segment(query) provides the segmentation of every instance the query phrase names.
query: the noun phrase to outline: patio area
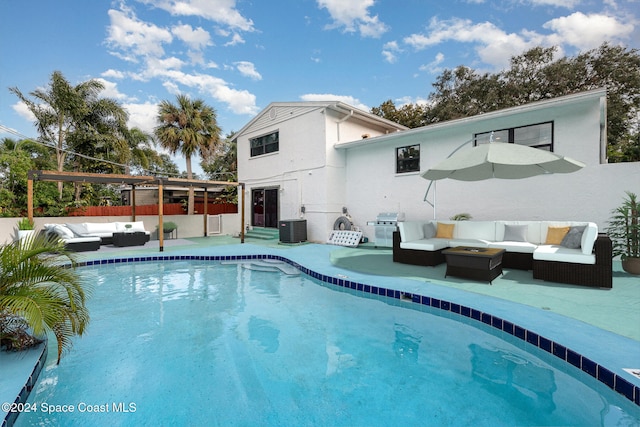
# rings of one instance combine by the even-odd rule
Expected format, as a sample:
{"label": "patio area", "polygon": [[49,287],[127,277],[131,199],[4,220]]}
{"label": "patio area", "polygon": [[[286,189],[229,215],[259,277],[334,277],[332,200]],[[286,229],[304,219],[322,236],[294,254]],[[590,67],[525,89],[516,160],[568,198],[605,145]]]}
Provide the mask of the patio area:
{"label": "patio area", "polygon": [[[227,236],[168,240],[164,242],[164,252],[158,252],[158,241],[152,241],[143,246],[119,248],[104,245],[99,251],[78,253],[78,260],[85,261],[143,256],[161,256],[270,255],[282,257],[320,274],[341,279],[434,298],[468,307],[506,320],[566,347],[610,370],[635,386],[640,388],[640,377],[635,377],[623,369],[640,369],[640,280],[622,271],[620,262],[614,262],[613,289],[598,289],[540,281],[532,278],[531,272],[505,269],[504,274],[493,280],[493,285],[451,277],[444,279],[445,266],[423,267],[393,263],[390,248],[377,248],[368,244],[355,248],[318,244],[283,245],[277,239],[267,240],[247,238],[242,245],[238,238]],[[18,355],[2,352],[0,356],[0,376],[11,379],[0,384],[0,399],[12,403],[34,367],[26,356],[17,364]],[[15,369],[24,369],[24,376],[16,375]],[[13,371],[10,377],[3,371],[8,368]]]}

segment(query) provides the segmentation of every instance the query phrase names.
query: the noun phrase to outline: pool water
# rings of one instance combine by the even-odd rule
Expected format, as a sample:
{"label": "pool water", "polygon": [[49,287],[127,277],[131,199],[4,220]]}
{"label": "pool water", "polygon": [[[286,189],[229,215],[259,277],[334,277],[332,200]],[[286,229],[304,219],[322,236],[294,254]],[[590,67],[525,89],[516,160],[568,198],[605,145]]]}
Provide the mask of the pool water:
{"label": "pool water", "polygon": [[406,425],[462,426],[563,425],[571,426],[640,425],[640,412],[636,406],[586,374],[509,335],[501,335],[480,323],[448,312],[447,317],[428,307],[412,310],[413,304],[381,297],[361,297],[346,289],[331,287],[305,275],[289,275],[206,261],[170,261],[115,264],[80,269],[94,288],[89,307],[92,319],[86,335],[75,340],[73,348],[57,366],[53,349],[28,402],[33,410],[19,415],[16,426],[47,425],[120,426],[201,425],[242,426],[387,426]]}

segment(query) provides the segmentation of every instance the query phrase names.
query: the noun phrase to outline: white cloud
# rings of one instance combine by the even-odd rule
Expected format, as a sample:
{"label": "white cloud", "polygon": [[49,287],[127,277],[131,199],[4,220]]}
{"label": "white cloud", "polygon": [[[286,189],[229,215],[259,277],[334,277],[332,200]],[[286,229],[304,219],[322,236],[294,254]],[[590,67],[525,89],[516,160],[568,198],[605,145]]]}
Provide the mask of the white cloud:
{"label": "white cloud", "polygon": [[210,34],[200,27],[194,29],[189,25],[184,24],[180,25],[174,26],[171,31],[174,35],[187,44],[191,49],[199,51],[207,46],[212,45]]}
{"label": "white cloud", "polygon": [[194,16],[203,18],[232,28],[238,30],[250,32],[254,30],[253,21],[242,16],[236,8],[236,0],[138,0],[143,3],[151,5],[167,11],[173,15],[180,16]]}
{"label": "white cloud", "polygon": [[110,69],[100,74],[103,77],[109,78],[122,79],[126,77],[125,73],[121,71]]}
{"label": "white cloud", "polygon": [[137,62],[137,56],[150,57],[159,57],[164,55],[163,43],[170,43],[173,39],[170,31],[157,26],[153,24],[143,22],[139,20],[132,14],[129,16],[125,11],[111,10],[107,11],[110,18],[110,24],[108,28],[108,37],[106,41],[108,46],[122,52],[111,52],[126,61]]}
{"label": "white cloud", "polygon": [[362,103],[358,99],[351,96],[345,95],[323,94],[305,94],[299,97],[303,101],[337,101],[342,102],[367,112],[371,109],[368,106]]}
{"label": "white cloud", "polygon": [[12,109],[21,117],[27,120],[32,123],[36,121],[36,118],[25,103],[21,101],[17,102],[17,103],[12,105]]}
{"label": "white cloud", "polygon": [[326,27],[330,29],[337,28],[343,28],[345,32],[359,32],[361,36],[368,37],[377,38],[389,30],[388,26],[379,20],[377,15],[371,16],[368,9],[374,5],[374,0],[317,0],[318,8],[326,8],[334,22]]}
{"label": "white cloud", "polygon": [[429,73],[434,74],[442,72],[444,70],[440,66],[444,60],[444,54],[440,52],[435,55],[436,56],[433,61],[427,64],[421,66],[418,68],[422,71],[426,71]]}
{"label": "white cloud", "polygon": [[255,69],[255,65],[253,63],[246,61],[238,61],[233,64],[236,65],[237,69],[242,75],[250,78],[253,80],[262,80],[261,74]]}
{"label": "white cloud", "polygon": [[562,41],[583,50],[595,48],[605,41],[618,40],[625,39],[630,36],[634,29],[634,25],[623,23],[614,17],[600,14],[592,14],[586,15],[580,11],[567,16],[554,19],[544,24],[542,28],[553,30]]}
{"label": "white cloud", "polygon": [[[536,46],[557,46],[560,56],[569,47],[581,50],[594,48],[606,41],[620,41],[630,38],[634,30],[634,26],[613,16],[601,14],[587,14],[576,12],[570,15],[553,19],[544,24],[543,28],[550,31],[547,35],[525,29],[517,33],[508,33],[490,22],[475,23],[468,19],[455,18],[447,20],[431,19],[425,33],[411,34],[403,39],[403,43],[418,51],[449,42],[455,42],[473,45],[481,62],[492,66],[496,69],[503,69],[509,65],[510,58]],[[567,5],[572,2],[548,1],[539,0],[536,4],[546,4]],[[388,50],[390,58],[393,50]]]}
{"label": "white cloud", "polygon": [[120,92],[117,87],[117,83],[106,80],[102,78],[98,78],[94,80],[101,82],[104,88],[100,93],[100,97],[111,98],[117,100],[124,100],[128,99],[128,96]]}
{"label": "white cloud", "polygon": [[562,7],[566,8],[571,9],[580,4],[582,0],[528,0],[528,2],[534,6],[549,6]]}
{"label": "white cloud", "polygon": [[152,103],[148,101],[144,103],[127,103],[122,105],[129,115],[128,126],[131,128],[136,127],[148,133],[153,133],[154,128],[157,124],[156,120],[157,118],[158,107],[156,103]]}
{"label": "white cloud", "polygon": [[403,52],[396,41],[392,41],[384,44],[383,47],[382,54],[386,62],[393,63],[397,62],[397,53]]}
{"label": "white cloud", "polygon": [[234,46],[240,44],[244,44],[245,42],[244,38],[239,34],[238,33],[234,33],[230,41],[224,44],[224,46]]}
{"label": "white cloud", "polygon": [[511,57],[518,54],[527,49],[536,46],[535,42],[513,33],[509,34],[497,27],[493,23],[487,22],[474,24],[471,20],[455,18],[448,20],[440,20],[434,18],[430,21],[428,34],[413,34],[403,39],[403,42],[417,50],[422,50],[449,41],[475,44],[477,53],[483,62],[501,68],[507,66]]}

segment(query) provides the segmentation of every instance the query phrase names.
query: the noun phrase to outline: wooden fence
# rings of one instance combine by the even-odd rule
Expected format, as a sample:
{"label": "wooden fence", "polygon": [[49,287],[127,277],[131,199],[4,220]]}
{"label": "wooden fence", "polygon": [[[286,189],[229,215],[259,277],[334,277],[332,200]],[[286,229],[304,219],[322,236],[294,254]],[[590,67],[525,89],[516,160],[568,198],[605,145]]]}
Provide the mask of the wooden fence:
{"label": "wooden fence", "polygon": [[[91,206],[89,207],[69,209],[68,216],[132,216],[132,206]],[[238,213],[238,208],[236,204],[230,204],[208,203],[208,214],[214,215],[226,213]],[[163,215],[187,215],[181,203],[163,204]],[[136,206],[136,215],[158,215],[158,204],[144,205]],[[194,203],[194,209],[196,214],[200,214],[204,213],[204,203]]]}

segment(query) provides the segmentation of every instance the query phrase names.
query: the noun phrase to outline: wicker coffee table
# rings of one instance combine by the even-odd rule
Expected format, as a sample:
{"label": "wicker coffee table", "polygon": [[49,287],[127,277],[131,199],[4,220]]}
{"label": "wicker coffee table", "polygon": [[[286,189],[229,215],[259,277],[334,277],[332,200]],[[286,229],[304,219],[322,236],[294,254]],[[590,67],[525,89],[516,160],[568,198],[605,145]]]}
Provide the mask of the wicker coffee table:
{"label": "wicker coffee table", "polygon": [[447,266],[445,276],[453,276],[477,280],[488,281],[491,285],[493,280],[502,273],[502,259],[505,249],[489,248],[479,248],[462,246],[445,250],[442,252],[445,257]]}

